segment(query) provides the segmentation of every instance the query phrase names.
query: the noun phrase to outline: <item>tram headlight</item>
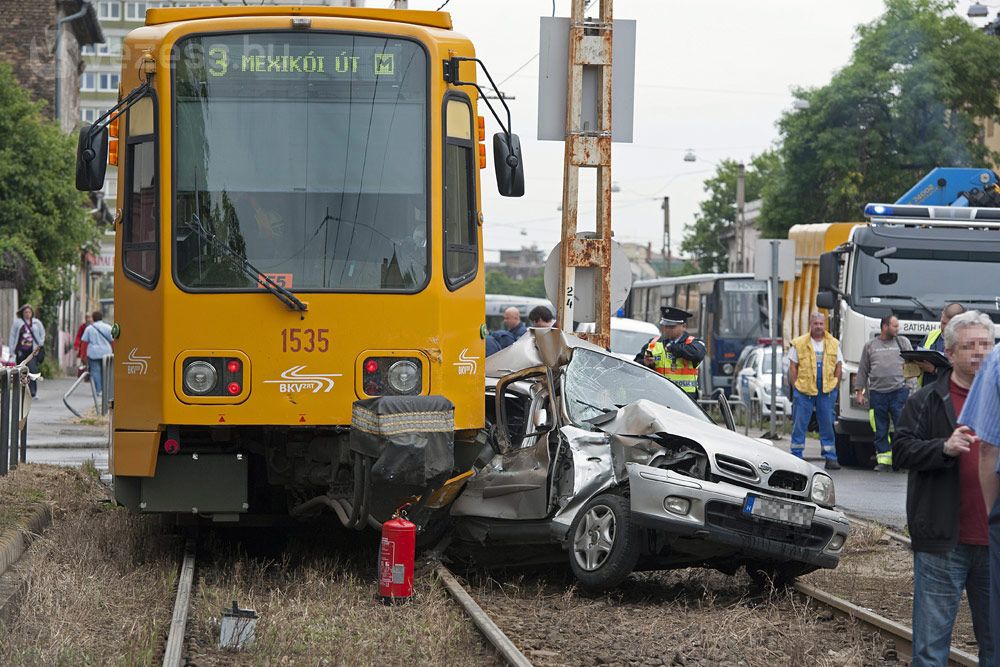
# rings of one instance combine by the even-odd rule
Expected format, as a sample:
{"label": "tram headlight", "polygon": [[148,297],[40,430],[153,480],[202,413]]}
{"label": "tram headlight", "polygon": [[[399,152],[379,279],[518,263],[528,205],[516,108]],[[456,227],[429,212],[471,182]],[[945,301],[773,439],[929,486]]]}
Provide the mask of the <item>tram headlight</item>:
{"label": "tram headlight", "polygon": [[400,394],[407,394],[411,393],[418,387],[420,380],[420,370],[415,363],[409,360],[401,360],[392,364],[387,375],[388,382],[391,388],[396,392]]}
{"label": "tram headlight", "polygon": [[209,393],[216,387],[218,380],[218,373],[213,365],[205,361],[194,361],[187,366],[184,372],[184,384],[187,391],[192,394],[199,395],[203,395]]}

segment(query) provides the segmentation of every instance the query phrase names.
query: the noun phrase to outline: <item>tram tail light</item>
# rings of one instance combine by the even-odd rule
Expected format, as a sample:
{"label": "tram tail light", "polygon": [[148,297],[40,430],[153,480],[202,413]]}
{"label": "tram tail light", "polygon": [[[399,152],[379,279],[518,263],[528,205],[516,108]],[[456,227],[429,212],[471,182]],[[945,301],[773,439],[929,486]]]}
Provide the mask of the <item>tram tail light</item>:
{"label": "tram tail light", "polygon": [[183,389],[185,394],[189,396],[213,396],[236,397],[244,392],[244,363],[241,359],[229,357],[199,356],[185,359],[183,365]]}
{"label": "tram tail light", "polygon": [[240,384],[236,382],[230,382],[227,386],[227,390],[230,395],[238,395],[242,390]]}

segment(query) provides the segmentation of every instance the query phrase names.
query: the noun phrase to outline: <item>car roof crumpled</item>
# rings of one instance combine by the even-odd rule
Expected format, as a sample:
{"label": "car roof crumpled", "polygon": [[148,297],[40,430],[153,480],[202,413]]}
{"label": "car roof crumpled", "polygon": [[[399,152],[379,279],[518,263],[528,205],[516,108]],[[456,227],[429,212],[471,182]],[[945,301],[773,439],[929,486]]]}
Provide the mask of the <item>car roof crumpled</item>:
{"label": "car roof crumpled", "polygon": [[487,377],[498,378],[530,367],[545,366],[555,369],[568,363],[574,348],[581,347],[606,353],[602,348],[556,328],[529,328],[514,344],[486,358],[485,372]]}

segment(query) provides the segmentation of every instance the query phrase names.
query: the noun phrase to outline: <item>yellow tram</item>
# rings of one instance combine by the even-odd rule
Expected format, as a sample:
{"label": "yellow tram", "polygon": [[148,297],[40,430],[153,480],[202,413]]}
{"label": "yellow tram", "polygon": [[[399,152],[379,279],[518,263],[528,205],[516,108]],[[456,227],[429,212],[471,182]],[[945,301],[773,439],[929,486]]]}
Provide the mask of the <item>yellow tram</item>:
{"label": "yellow tram", "polygon": [[[242,6],[152,9],[124,42],[120,102],[103,119],[81,131],[77,171],[78,188],[95,190],[104,179],[104,155],[119,168],[115,279],[116,349],[111,469],[118,501],[138,511],[182,513],[218,521],[235,521],[326,505],[356,528],[387,513],[407,496],[424,494],[465,470],[481,445],[473,440],[484,421],[484,291],[480,186],[486,150],[474,47],[468,39],[454,32],[448,13],[362,8]],[[378,452],[356,444],[359,418],[368,432],[420,447],[406,428],[454,438],[452,470],[386,490],[376,485]],[[509,110],[505,130],[493,139],[500,193],[516,196],[524,192],[518,137],[509,133]],[[373,397],[405,397],[399,409],[370,407]]]}

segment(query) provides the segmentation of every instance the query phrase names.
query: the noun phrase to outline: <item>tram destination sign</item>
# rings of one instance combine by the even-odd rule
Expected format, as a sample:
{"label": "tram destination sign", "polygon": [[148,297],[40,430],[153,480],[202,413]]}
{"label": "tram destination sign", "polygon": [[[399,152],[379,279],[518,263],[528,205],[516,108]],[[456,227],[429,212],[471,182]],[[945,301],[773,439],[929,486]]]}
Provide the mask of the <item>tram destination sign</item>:
{"label": "tram destination sign", "polygon": [[331,44],[323,44],[321,40],[313,39],[310,43],[273,41],[269,40],[263,43],[243,39],[236,43],[219,40],[189,43],[184,50],[184,59],[191,63],[202,61],[207,81],[243,82],[266,80],[324,80],[334,82],[396,82],[409,64],[403,61],[404,50],[401,46],[389,44],[371,45],[345,44],[339,40],[331,40]]}

